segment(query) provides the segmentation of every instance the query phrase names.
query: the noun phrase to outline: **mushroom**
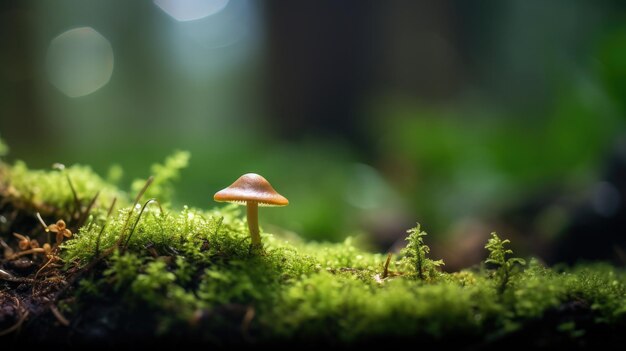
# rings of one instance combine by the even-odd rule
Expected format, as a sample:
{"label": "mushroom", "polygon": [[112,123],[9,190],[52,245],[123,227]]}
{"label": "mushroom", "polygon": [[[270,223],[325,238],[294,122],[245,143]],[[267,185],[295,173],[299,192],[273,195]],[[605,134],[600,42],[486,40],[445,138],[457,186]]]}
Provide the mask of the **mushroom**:
{"label": "mushroom", "polygon": [[248,173],[243,175],[228,187],[218,192],[214,195],[214,200],[218,202],[227,202],[239,204],[247,206],[247,220],[252,242],[251,249],[259,249],[262,245],[258,225],[258,207],[287,206],[289,203],[288,199],[276,192],[269,182],[263,177],[254,173]]}

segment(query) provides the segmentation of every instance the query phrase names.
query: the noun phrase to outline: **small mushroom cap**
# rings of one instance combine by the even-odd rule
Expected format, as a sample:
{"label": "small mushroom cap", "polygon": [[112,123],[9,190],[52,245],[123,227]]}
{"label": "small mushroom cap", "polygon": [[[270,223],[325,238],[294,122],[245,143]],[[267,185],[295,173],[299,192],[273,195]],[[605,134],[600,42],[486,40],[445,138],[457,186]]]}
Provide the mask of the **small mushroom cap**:
{"label": "small mushroom cap", "polygon": [[248,202],[256,202],[260,206],[285,206],[289,204],[288,199],[278,193],[264,177],[254,173],[249,173],[243,175],[228,187],[218,192],[214,195],[214,200],[218,202],[227,202],[241,204],[245,204]]}

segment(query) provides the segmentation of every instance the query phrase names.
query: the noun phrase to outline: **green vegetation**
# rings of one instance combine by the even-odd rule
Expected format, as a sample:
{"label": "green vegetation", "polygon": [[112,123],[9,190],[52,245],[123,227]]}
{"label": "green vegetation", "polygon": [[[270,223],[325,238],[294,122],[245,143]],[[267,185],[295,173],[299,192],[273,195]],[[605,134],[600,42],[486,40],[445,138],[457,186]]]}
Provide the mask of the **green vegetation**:
{"label": "green vegetation", "polygon": [[24,162],[18,161],[13,166],[2,165],[3,181],[3,195],[20,204],[29,207],[47,215],[55,215],[61,217],[70,213],[76,208],[76,198],[80,202],[88,202],[97,195],[99,204],[106,207],[115,197],[122,203],[127,199],[127,195],[105,181],[87,166],[76,165],[66,168],[60,166],[58,170],[31,170]]}
{"label": "green vegetation", "polygon": [[[489,255],[484,265],[452,273],[441,272],[442,261],[428,259],[429,248],[424,241],[426,233],[418,226],[408,231],[408,245],[385,268],[386,255],[370,253],[360,249],[349,239],[339,244],[307,243],[261,231],[265,250],[260,254],[250,254],[250,238],[239,208],[233,205],[207,210],[187,207],[176,209],[167,204],[172,193],[171,181],[187,163],[188,154],[178,153],[159,167],[154,167],[155,181],[143,196],[157,198],[162,203],[147,201],[132,205],[127,200],[134,197],[109,184],[85,167],[72,166],[62,172],[31,170],[22,163],[1,166],[0,196],[20,205],[23,217],[34,217],[33,209],[50,208],[47,220],[54,221],[60,212],[71,227],[76,219],[69,214],[75,199],[66,178],[71,180],[79,199],[90,199],[100,194],[87,219],[70,240],[65,241],[58,252],[63,265],[44,267],[45,260],[33,255],[33,260],[43,267],[26,273],[11,269],[7,256],[0,264],[0,269],[7,273],[0,281],[0,293],[26,299],[32,291],[21,297],[15,277],[32,279],[39,292],[44,284],[51,284],[47,297],[56,303],[76,334],[95,326],[100,315],[114,326],[110,338],[121,338],[125,335],[183,337],[221,344],[243,339],[249,342],[306,340],[350,342],[381,338],[423,338],[427,341],[448,340],[461,336],[474,343],[485,343],[521,332],[537,321],[544,321],[546,330],[573,340],[586,337],[600,326],[609,331],[625,326],[626,319],[626,271],[604,264],[589,264],[570,268],[550,269],[532,258],[526,267],[522,259],[507,257],[513,252],[505,247],[508,242],[493,234],[486,247]],[[17,243],[9,231],[2,231],[0,238],[15,248]],[[578,318],[566,309],[573,304],[579,306],[585,318]],[[19,318],[0,320],[0,331],[11,327]],[[33,238],[42,237],[44,231],[38,225],[26,234]],[[52,284],[53,278],[66,280],[68,289]],[[117,208],[107,213],[113,197],[121,199]],[[47,310],[35,307],[30,311],[54,318]],[[10,223],[9,228],[24,227],[19,223]],[[9,304],[8,299],[0,299],[0,304]],[[557,313],[558,319],[545,317]],[[138,320],[134,328],[126,325]]]}
{"label": "green vegetation", "polygon": [[444,265],[443,259],[435,261],[427,258],[427,254],[430,252],[430,248],[424,243],[424,237],[428,233],[421,231],[420,224],[406,232],[410,235],[407,237],[408,245],[401,251],[407,264],[413,269],[414,273],[419,279],[424,280],[428,279],[431,280],[437,277],[438,274],[437,267]]}
{"label": "green vegetation", "polygon": [[516,269],[520,265],[525,265],[525,260],[520,258],[507,258],[507,256],[513,254],[513,251],[504,247],[511,242],[508,240],[503,240],[498,237],[496,233],[492,233],[485,247],[489,252],[489,256],[484,263],[496,265],[497,269],[494,273],[497,283],[497,289],[499,294],[503,294],[508,285],[511,281],[514,275],[520,272]]}
{"label": "green vegetation", "polygon": [[8,148],[4,142],[0,138],[0,157],[6,155],[8,151]]}
{"label": "green vegetation", "polygon": [[[178,151],[166,158],[163,164],[153,164],[151,168],[151,173],[154,178],[154,180],[144,195],[148,198],[157,198],[162,202],[170,202],[172,197],[173,191],[172,182],[176,180],[180,177],[180,171],[188,166],[190,155],[190,153],[186,151]],[[132,192],[137,193],[141,190],[147,180],[138,179],[133,182],[132,187]]]}

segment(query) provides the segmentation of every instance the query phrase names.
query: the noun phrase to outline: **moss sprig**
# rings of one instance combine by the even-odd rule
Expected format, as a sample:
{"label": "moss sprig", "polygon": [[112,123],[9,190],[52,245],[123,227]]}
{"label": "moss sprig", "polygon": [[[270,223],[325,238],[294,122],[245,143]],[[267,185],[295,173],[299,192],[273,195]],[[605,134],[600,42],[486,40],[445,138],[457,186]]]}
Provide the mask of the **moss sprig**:
{"label": "moss sprig", "polygon": [[510,240],[507,239],[503,240],[499,238],[497,234],[493,232],[485,247],[488,251],[489,255],[485,262],[486,263],[496,266],[494,277],[496,281],[497,290],[500,295],[504,293],[512,278],[520,272],[519,268],[525,265],[526,263],[524,259],[515,257],[507,257],[513,254],[512,250],[505,247],[505,245],[510,244]]}
{"label": "moss sprig", "polygon": [[433,260],[427,257],[431,249],[424,242],[424,238],[427,234],[426,232],[421,230],[419,222],[415,227],[408,230],[407,233],[409,234],[406,240],[408,243],[406,247],[400,252],[404,255],[404,263],[411,269],[414,274],[414,276],[421,280],[431,280],[437,277],[439,273],[439,267],[444,265],[444,260]]}

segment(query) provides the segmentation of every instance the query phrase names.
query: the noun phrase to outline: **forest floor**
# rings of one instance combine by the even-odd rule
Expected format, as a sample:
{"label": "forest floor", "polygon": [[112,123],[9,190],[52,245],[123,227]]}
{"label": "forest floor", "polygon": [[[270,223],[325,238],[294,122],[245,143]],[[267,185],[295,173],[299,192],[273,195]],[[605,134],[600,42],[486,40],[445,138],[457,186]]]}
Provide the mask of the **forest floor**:
{"label": "forest floor", "polygon": [[458,347],[462,349],[492,349],[509,346],[591,348],[616,348],[626,342],[626,270],[604,263],[591,263],[574,266],[545,267],[538,259],[518,259],[508,248],[508,242],[494,233],[485,246],[488,259],[479,265],[451,273],[441,271],[442,261],[429,258],[426,233],[418,226],[408,231],[407,247],[398,253],[369,253],[348,237],[344,243],[309,243],[300,239],[262,232],[263,250],[252,250],[247,224],[240,208],[234,205],[209,210],[171,207],[172,182],[188,156],[180,152],[153,169],[153,177],[136,183],[130,191],[123,191],[84,166],[32,171],[23,163],[0,163],[0,338],[4,344],[38,344],[115,346],[139,343],[200,343],[216,346],[242,345],[361,346],[402,344]]}

